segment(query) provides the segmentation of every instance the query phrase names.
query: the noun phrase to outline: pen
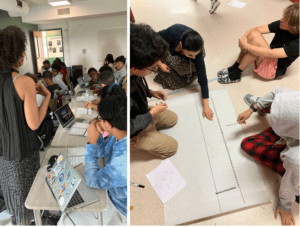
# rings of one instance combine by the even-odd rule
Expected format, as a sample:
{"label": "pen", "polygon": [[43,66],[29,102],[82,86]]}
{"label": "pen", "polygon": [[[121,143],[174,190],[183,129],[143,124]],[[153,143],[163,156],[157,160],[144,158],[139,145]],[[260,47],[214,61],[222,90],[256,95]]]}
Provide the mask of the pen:
{"label": "pen", "polygon": [[83,164],[84,163],[81,163],[77,165],[74,167],[74,169]]}
{"label": "pen", "polygon": [[134,183],[131,183],[130,181],[130,185],[138,187],[145,188],[145,186]]}

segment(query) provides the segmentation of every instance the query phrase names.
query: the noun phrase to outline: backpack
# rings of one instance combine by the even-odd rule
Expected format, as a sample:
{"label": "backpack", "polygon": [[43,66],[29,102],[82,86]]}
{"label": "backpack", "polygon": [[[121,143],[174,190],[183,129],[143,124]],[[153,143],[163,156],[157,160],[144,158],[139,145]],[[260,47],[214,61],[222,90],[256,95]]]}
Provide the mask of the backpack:
{"label": "backpack", "polygon": [[50,142],[53,137],[54,133],[54,126],[50,113],[49,108],[44,119],[42,123],[38,129],[37,130],[38,135],[40,140],[42,144],[40,150],[43,150],[44,147],[47,147],[48,143]]}

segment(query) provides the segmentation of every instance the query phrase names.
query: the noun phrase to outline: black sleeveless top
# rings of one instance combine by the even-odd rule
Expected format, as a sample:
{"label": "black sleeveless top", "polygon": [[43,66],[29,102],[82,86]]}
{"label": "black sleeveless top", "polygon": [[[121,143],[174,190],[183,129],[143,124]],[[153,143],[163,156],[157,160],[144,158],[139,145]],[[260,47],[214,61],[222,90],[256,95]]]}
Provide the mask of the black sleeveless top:
{"label": "black sleeveless top", "polygon": [[23,159],[32,157],[35,151],[39,150],[41,143],[38,138],[37,131],[32,131],[28,126],[25,118],[24,107],[24,101],[21,100],[14,86],[12,78],[12,72],[19,72],[13,69],[9,70],[4,68],[0,73],[0,156],[3,156],[3,160],[11,161],[13,160],[19,162]]}

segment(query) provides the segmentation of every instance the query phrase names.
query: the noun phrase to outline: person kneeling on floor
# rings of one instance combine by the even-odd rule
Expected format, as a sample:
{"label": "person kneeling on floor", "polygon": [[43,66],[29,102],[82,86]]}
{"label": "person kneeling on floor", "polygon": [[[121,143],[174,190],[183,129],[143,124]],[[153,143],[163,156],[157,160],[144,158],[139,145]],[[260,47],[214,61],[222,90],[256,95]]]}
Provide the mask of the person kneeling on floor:
{"label": "person kneeling on floor", "polygon": [[260,115],[264,115],[270,112],[271,126],[260,133],[246,138],[241,142],[241,148],[248,154],[275,171],[282,176],[279,192],[279,201],[275,213],[275,217],[277,220],[278,212],[281,216],[282,225],[287,225],[296,224],[291,211],[292,204],[297,196],[299,201],[299,98],[300,92],[295,92],[283,87],[279,87],[262,97],[257,97],[249,94],[244,97],[245,101],[250,107],[248,110],[240,114],[237,120],[239,124],[243,124],[250,117],[252,113],[257,111]]}

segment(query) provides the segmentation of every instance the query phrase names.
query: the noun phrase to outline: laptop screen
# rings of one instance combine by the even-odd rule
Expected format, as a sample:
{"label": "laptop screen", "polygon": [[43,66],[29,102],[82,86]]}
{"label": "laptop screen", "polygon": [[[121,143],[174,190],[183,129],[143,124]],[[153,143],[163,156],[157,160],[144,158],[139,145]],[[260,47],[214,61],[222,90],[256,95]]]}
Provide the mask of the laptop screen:
{"label": "laptop screen", "polygon": [[65,105],[54,112],[56,116],[63,128],[71,121],[74,119],[74,116],[68,104]]}
{"label": "laptop screen", "polygon": [[75,96],[75,90],[72,82],[71,81],[70,85],[69,85],[73,96]]}
{"label": "laptop screen", "polygon": [[80,87],[83,87],[84,86],[84,82],[82,78],[83,77],[78,77],[77,80],[78,84],[79,82]]}

